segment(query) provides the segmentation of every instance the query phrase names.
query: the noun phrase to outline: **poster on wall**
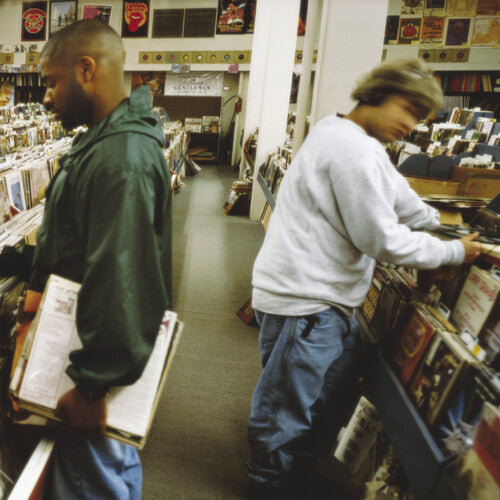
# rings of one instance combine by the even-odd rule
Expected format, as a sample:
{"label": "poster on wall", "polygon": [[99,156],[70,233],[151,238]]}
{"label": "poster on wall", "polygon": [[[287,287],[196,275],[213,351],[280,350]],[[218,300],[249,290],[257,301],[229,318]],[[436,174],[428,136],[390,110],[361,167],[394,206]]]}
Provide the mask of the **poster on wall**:
{"label": "poster on wall", "polygon": [[420,41],[420,45],[433,46],[442,46],[443,40],[443,35],[445,18],[441,17],[424,17],[422,21],[422,27]]}
{"label": "poster on wall", "polygon": [[308,0],[301,0],[300,4],[299,17],[297,36],[303,36],[305,35],[306,27],[307,11],[308,7]]}
{"label": "poster on wall", "polygon": [[464,18],[460,19],[448,19],[448,25],[445,46],[461,46],[468,43],[470,23],[470,18]]}
{"label": "poster on wall", "polygon": [[447,15],[450,17],[472,17],[476,15],[477,0],[447,0]]}
{"label": "poster on wall", "polygon": [[210,73],[168,74],[165,80],[165,95],[185,95],[208,96],[221,96],[223,84],[223,72],[212,72]]}
{"label": "poster on wall", "polygon": [[424,0],[401,0],[401,12],[400,10],[401,15],[422,15],[424,10]]}
{"label": "poster on wall", "polygon": [[217,23],[216,34],[245,34],[254,32],[256,5],[257,0],[219,0],[218,4]]}
{"label": "poster on wall", "polygon": [[24,2],[22,5],[22,30],[21,41],[44,41],[46,38],[47,16],[47,1],[42,1],[40,2]]}
{"label": "poster on wall", "polygon": [[475,18],[474,23],[472,41],[472,46],[491,46],[500,44],[500,17],[494,18]]}
{"label": "poster on wall", "polygon": [[15,91],[14,84],[6,81],[0,83],[0,106],[5,106],[14,105],[14,101]]}
{"label": "poster on wall", "polygon": [[164,95],[166,73],[165,71],[161,72],[136,71],[132,73],[132,91],[141,86],[147,85],[150,89],[151,95]]}
{"label": "poster on wall", "polygon": [[401,18],[399,28],[398,44],[411,44],[414,42],[418,42],[420,35],[422,18]]}
{"label": "poster on wall", "polygon": [[478,0],[476,11],[476,15],[496,16],[500,14],[500,0]]}
{"label": "poster on wall", "polygon": [[109,25],[112,7],[108,5],[94,5],[84,4],[82,11],[82,19],[93,19],[97,18],[106,24]]}
{"label": "poster on wall", "polygon": [[149,7],[149,0],[134,1],[124,0],[123,2],[122,25],[122,38],[133,37],[148,37],[149,14],[150,16]]}
{"label": "poster on wall", "polygon": [[446,0],[425,0],[425,4],[424,15],[428,17],[439,16],[446,16]]}
{"label": "poster on wall", "polygon": [[61,29],[74,23],[77,21],[77,0],[72,1],[50,1],[50,17],[49,36],[51,36]]}
{"label": "poster on wall", "polygon": [[393,44],[397,43],[399,22],[400,16],[396,15],[388,15],[386,21],[384,40],[385,45],[393,43]]}

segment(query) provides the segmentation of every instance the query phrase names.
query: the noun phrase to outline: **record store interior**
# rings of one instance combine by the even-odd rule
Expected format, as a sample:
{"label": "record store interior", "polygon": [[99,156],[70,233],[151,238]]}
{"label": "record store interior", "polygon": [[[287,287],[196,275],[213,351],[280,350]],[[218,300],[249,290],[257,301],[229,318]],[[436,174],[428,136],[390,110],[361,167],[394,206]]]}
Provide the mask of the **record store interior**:
{"label": "record store interior", "polygon": [[[0,17],[0,500],[75,498],[205,500],[260,498],[360,500],[500,500],[500,0],[105,0],[98,4],[80,0],[35,1],[1,0]],[[74,444],[74,470],[60,457]],[[124,453],[136,456],[133,480]],[[141,413],[142,430],[136,430],[134,411]],[[94,458],[79,459],[88,443]],[[89,423],[94,416],[100,427],[77,427]],[[106,452],[119,462],[108,465]]]}

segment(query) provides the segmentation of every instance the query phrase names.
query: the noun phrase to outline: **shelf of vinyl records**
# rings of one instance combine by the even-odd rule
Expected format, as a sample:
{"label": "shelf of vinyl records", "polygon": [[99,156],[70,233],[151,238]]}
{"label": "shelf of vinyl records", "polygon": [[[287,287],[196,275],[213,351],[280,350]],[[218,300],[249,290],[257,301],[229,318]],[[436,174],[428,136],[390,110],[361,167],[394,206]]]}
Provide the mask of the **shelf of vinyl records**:
{"label": "shelf of vinyl records", "polygon": [[[435,270],[412,270],[377,264],[367,298],[357,314],[362,331],[372,350],[366,380],[371,398],[384,424],[385,429],[397,453],[417,499],[472,498],[452,490],[455,482],[449,473],[456,461],[469,450],[485,400],[497,408],[500,403],[500,375],[496,372],[500,367],[500,270],[482,257],[472,266],[445,266]],[[495,263],[500,265],[500,247],[488,247],[489,258],[493,254]],[[500,445],[500,425],[489,446],[498,450]],[[500,490],[500,470],[497,463],[497,472],[493,476]]]}
{"label": "shelf of vinyl records", "polygon": [[275,207],[276,197],[283,178],[291,161],[292,154],[290,147],[279,147],[277,152],[270,155],[265,163],[260,166],[258,173],[257,180],[262,189],[266,199],[266,203],[263,209],[260,219],[266,231],[269,224],[272,213]]}
{"label": "shelf of vinyl records", "polygon": [[445,95],[461,95],[482,94],[499,95],[500,91],[500,72],[479,72],[436,72],[436,77]]}

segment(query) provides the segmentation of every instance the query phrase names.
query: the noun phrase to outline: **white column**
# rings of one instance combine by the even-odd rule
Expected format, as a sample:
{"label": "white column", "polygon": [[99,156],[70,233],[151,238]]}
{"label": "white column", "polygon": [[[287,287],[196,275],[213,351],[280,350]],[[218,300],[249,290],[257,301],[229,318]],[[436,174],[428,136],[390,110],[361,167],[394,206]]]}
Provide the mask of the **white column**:
{"label": "white column", "polygon": [[334,112],[347,114],[355,103],[349,97],[358,78],[372,68],[381,61],[383,42],[388,5],[387,0],[358,0],[354,1],[340,0],[324,0],[321,31],[318,49],[318,56],[311,114],[311,125],[323,117]]}
{"label": "white column", "polygon": [[265,201],[264,195],[256,179],[258,168],[276,148],[284,142],[285,136],[295,52],[300,3],[300,0],[262,0],[257,3],[256,18],[252,49],[252,55],[245,124],[245,137],[258,126],[259,130],[250,214],[251,220],[259,220]]}
{"label": "white column", "polygon": [[308,107],[314,47],[314,43],[319,23],[318,17],[321,10],[322,0],[309,0],[308,4],[306,22],[306,30],[302,56],[302,68],[299,81],[299,86],[297,98],[297,104],[294,135],[293,142],[293,156],[298,151],[304,139],[305,126]]}

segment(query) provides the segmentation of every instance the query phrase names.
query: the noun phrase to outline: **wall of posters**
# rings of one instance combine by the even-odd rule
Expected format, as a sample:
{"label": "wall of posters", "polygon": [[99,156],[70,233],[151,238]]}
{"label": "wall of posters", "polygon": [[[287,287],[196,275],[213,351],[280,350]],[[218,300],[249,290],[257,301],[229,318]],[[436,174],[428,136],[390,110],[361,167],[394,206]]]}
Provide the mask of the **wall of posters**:
{"label": "wall of posters", "polygon": [[132,73],[132,91],[139,87],[145,85],[149,86],[151,95],[164,95],[166,71],[160,72],[137,71]]}
{"label": "wall of posters", "polygon": [[223,78],[223,72],[212,72],[210,73],[200,73],[178,74],[167,74],[165,81],[165,95],[222,96]]}
{"label": "wall of posters", "polygon": [[257,0],[219,0],[218,4],[217,23],[216,34],[238,34],[253,33],[254,29],[255,20],[256,4]]}
{"label": "wall of posters", "polygon": [[51,36],[61,29],[77,21],[78,2],[76,0],[72,1],[50,1],[50,17],[49,36]]}
{"label": "wall of posters", "polygon": [[96,18],[109,25],[111,14],[112,6],[106,5],[95,5],[84,4],[82,11],[82,19],[92,19]]}
{"label": "wall of posters", "polygon": [[148,37],[148,29],[150,12],[149,5],[149,0],[133,1],[125,0],[123,1],[122,24],[122,38],[131,37]]}
{"label": "wall of posters", "polygon": [[24,2],[22,5],[22,30],[21,41],[43,41],[46,39],[47,17],[47,1],[42,1],[40,2]]}

